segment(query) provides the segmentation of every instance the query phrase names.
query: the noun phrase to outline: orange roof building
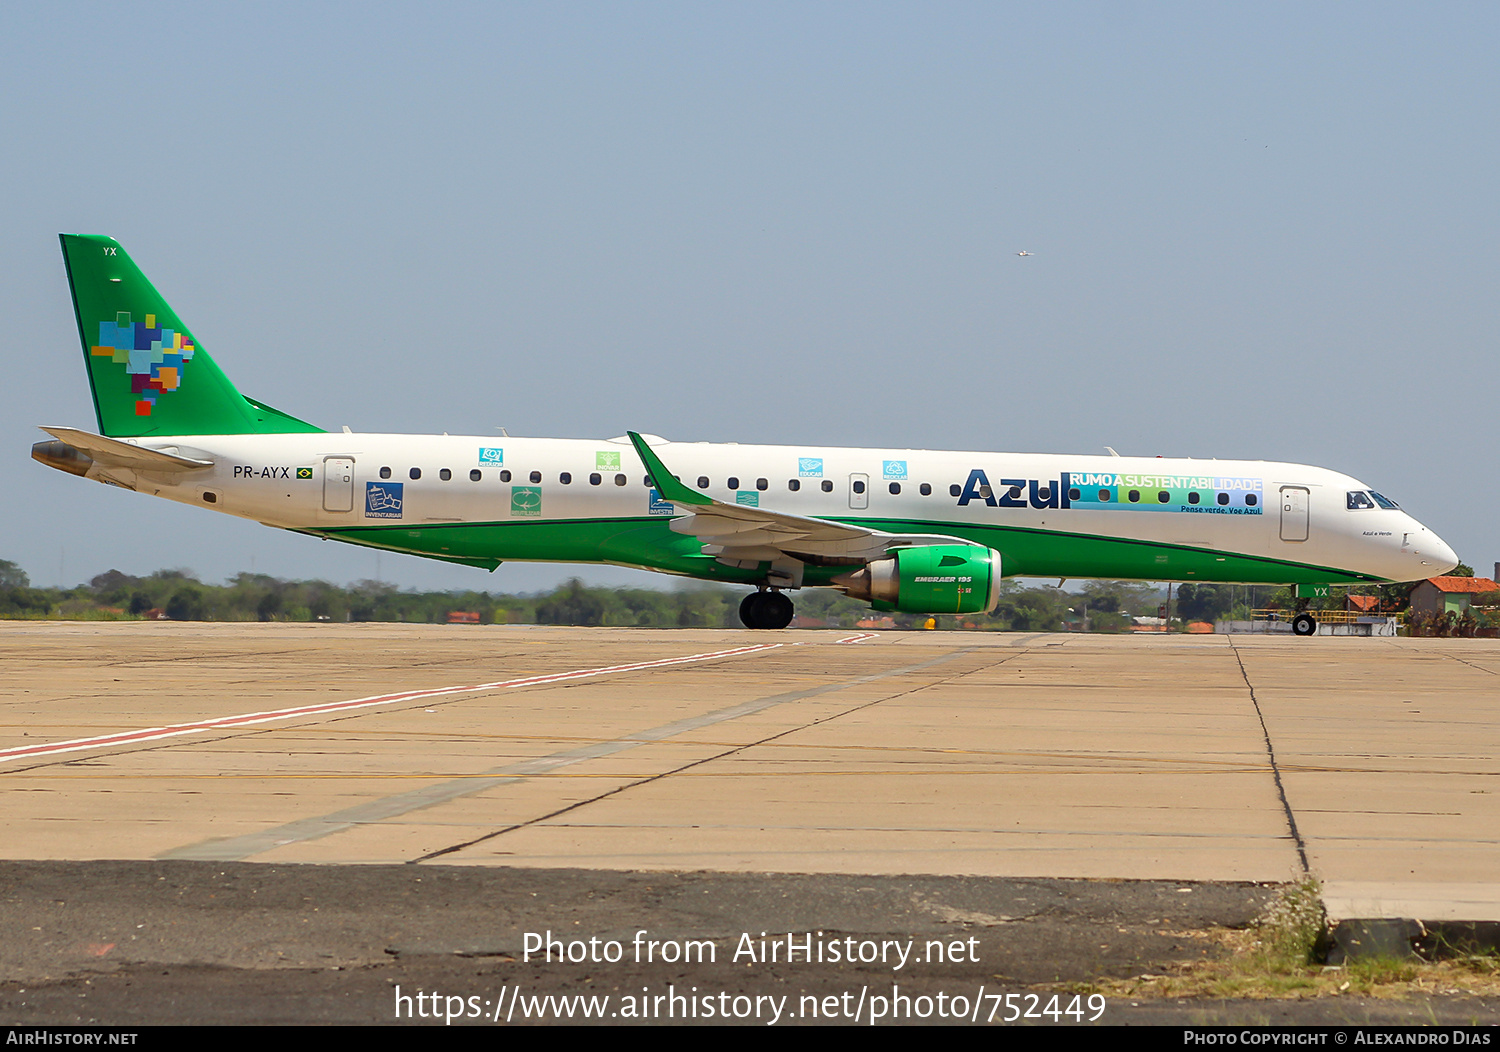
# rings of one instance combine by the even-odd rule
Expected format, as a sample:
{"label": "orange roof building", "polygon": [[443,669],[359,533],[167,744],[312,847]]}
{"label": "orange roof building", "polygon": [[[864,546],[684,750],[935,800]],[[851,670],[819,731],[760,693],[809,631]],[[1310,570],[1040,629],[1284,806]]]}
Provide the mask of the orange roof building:
{"label": "orange roof building", "polygon": [[1500,590],[1500,585],[1488,578],[1456,576],[1440,576],[1421,581],[1411,593],[1411,609],[1413,613],[1435,614],[1439,615],[1450,612],[1463,614],[1469,609],[1473,596]]}

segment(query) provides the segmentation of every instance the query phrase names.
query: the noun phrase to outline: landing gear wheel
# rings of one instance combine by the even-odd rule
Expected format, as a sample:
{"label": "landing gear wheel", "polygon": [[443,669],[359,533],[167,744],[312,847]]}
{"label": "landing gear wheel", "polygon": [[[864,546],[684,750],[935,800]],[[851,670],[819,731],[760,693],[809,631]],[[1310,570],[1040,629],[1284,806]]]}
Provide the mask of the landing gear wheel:
{"label": "landing gear wheel", "polygon": [[743,625],[747,628],[754,629],[760,627],[759,620],[759,613],[763,593],[753,592],[744,597],[739,608],[739,617]]}
{"label": "landing gear wheel", "polygon": [[1292,625],[1294,634],[1301,636],[1311,636],[1317,633],[1317,622],[1311,614],[1304,612],[1298,614],[1293,620]]}
{"label": "landing gear wheel", "polygon": [[763,594],[762,607],[763,627],[771,629],[785,629],[794,617],[794,605],[788,597],[780,592],[768,592]]}
{"label": "landing gear wheel", "polygon": [[739,609],[739,615],[742,623],[749,629],[781,629],[787,627],[794,615],[794,605],[784,594],[774,591],[752,593],[743,599]]}

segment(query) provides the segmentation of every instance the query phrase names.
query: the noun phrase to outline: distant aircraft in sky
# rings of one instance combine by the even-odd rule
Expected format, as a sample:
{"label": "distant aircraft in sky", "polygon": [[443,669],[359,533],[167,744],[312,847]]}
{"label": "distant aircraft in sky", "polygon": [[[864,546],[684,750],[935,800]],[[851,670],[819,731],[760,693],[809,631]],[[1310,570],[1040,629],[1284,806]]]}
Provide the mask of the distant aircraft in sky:
{"label": "distant aircraft in sky", "polygon": [[[750,628],[784,628],[794,616],[789,592],[806,587],[832,587],[884,611],[960,614],[991,611],[1006,575],[1316,586],[1415,580],[1443,574],[1458,562],[1450,547],[1386,497],[1345,474],[1296,464],[1178,459],[669,442],[636,432],[606,440],[332,433],[241,395],[113,238],[63,234],[61,238],[99,431],[46,426],[53,439],[32,446],[34,459],[72,474],[314,536],[494,570],[504,560],[600,563],[635,567],[754,588],[741,602],[740,618]],[[1294,625],[1301,635],[1317,631],[1311,614],[1302,612]]]}
{"label": "distant aircraft in sky", "polygon": [[1025,257],[1033,255],[1030,251],[1022,250],[1017,253],[1018,256]]}

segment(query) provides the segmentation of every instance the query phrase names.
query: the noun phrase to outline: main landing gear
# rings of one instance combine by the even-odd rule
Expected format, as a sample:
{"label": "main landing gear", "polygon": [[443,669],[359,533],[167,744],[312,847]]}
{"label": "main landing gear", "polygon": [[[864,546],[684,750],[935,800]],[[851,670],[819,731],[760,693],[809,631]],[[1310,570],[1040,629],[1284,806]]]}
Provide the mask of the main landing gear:
{"label": "main landing gear", "polygon": [[749,629],[782,629],[789,625],[794,615],[794,607],[792,601],[780,591],[757,591],[746,596],[740,605],[739,614],[742,623]]}

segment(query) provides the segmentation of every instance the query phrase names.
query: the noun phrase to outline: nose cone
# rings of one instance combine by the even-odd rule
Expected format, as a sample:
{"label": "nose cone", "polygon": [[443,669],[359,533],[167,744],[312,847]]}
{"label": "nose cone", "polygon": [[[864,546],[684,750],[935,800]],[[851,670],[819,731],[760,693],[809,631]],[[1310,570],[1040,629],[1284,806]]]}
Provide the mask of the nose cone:
{"label": "nose cone", "polygon": [[1426,550],[1422,552],[1423,561],[1432,563],[1436,568],[1430,576],[1438,576],[1446,574],[1458,566],[1459,560],[1453,549],[1433,532],[1428,530],[1426,534],[1427,545]]}
{"label": "nose cone", "polygon": [[1454,550],[1431,530],[1413,520],[1414,531],[1408,535],[1408,543],[1405,547],[1418,561],[1417,576],[1423,579],[1446,574],[1458,566],[1459,560]]}

